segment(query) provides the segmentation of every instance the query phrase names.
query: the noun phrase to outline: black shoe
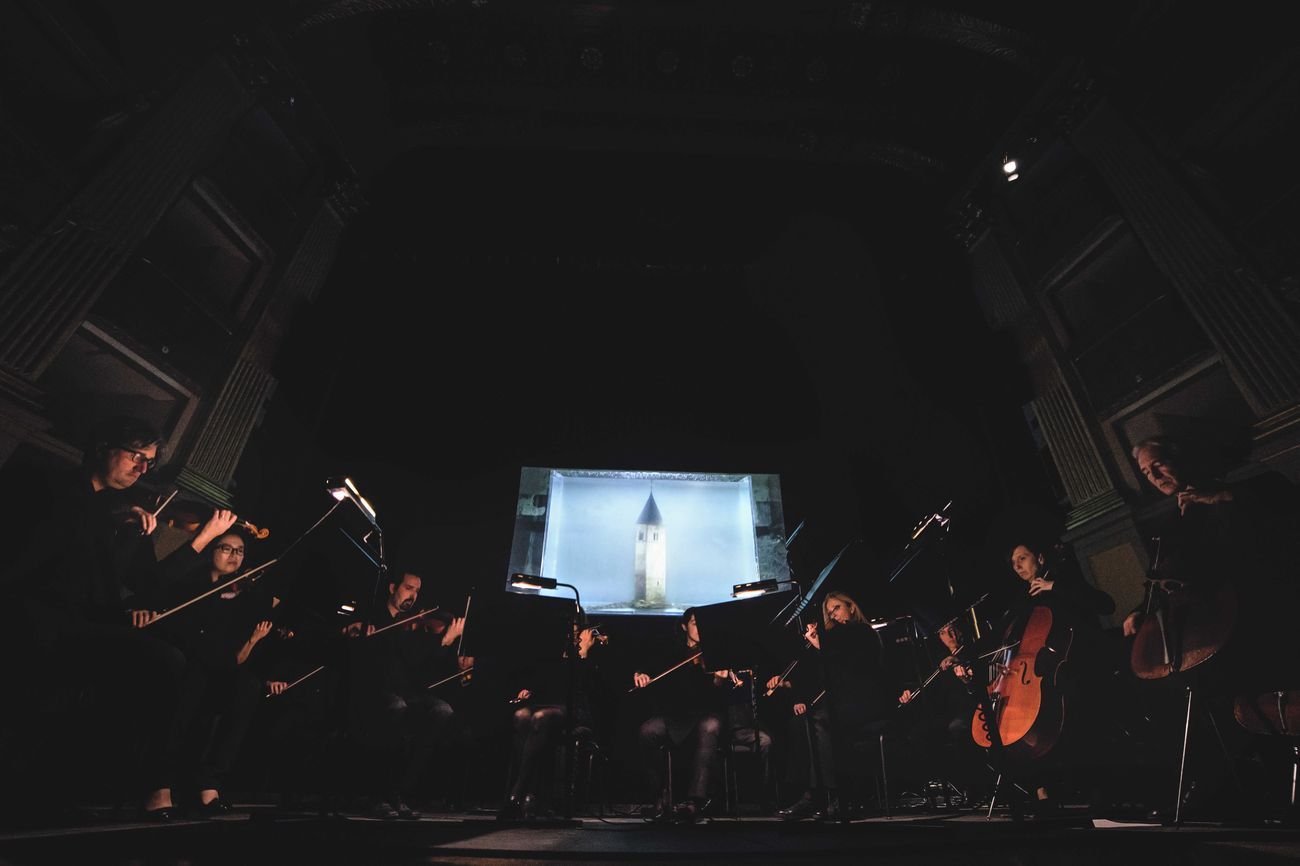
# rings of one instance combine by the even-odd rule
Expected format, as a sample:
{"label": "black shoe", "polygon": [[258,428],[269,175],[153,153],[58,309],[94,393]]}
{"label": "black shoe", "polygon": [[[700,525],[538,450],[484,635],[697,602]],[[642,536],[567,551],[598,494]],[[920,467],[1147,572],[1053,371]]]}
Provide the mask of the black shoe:
{"label": "black shoe", "polygon": [[229,803],[219,796],[206,803],[199,803],[194,811],[198,816],[205,817],[216,817],[230,813],[232,808]]}
{"label": "black shoe", "polygon": [[1051,797],[1046,798],[1037,798],[1031,801],[1028,810],[1029,815],[1035,818],[1046,818],[1058,816],[1063,812],[1059,801]]}
{"label": "black shoe", "polygon": [[811,797],[803,796],[789,807],[779,810],[776,814],[779,819],[785,821],[794,821],[810,819],[817,815],[819,810]]}
{"label": "black shoe", "polygon": [[393,820],[399,817],[398,813],[388,801],[373,801],[367,808],[364,813],[365,817],[383,820]]}
{"label": "black shoe", "polygon": [[653,806],[647,805],[641,806],[641,816],[643,820],[650,822],[665,822],[671,819],[672,815],[671,811],[663,801],[659,801]]}
{"label": "black shoe", "polygon": [[515,795],[511,795],[508,799],[499,809],[496,816],[496,820],[503,821],[518,821],[523,820],[524,816],[521,799]]}
{"label": "black shoe", "polygon": [[816,811],[812,817],[816,822],[833,823],[839,823],[846,820],[847,813],[843,810],[838,802],[832,800],[824,807]]}
{"label": "black shoe", "polygon": [[699,801],[694,799],[689,799],[675,806],[673,815],[676,822],[686,824],[694,824],[704,818],[710,800]]}
{"label": "black shoe", "polygon": [[173,805],[156,809],[140,809],[140,817],[142,821],[154,823],[169,823],[179,817],[177,808]]}

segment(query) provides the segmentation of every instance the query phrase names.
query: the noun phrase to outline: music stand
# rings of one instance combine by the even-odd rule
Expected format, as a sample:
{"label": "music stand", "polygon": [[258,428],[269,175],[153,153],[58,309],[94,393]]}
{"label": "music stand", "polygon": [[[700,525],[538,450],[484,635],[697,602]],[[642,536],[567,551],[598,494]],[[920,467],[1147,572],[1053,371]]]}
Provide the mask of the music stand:
{"label": "music stand", "polygon": [[577,655],[573,627],[578,611],[571,599],[503,592],[486,600],[476,613],[472,633],[467,622],[463,635],[466,655],[493,660],[513,661],[524,658],[530,662],[567,660],[564,760],[563,799],[564,819],[556,825],[571,826],[572,815],[574,695]]}
{"label": "music stand", "polygon": [[707,670],[738,669],[751,669],[768,658],[790,655],[793,634],[771,622],[799,594],[789,590],[740,600],[729,601],[695,608],[694,612],[703,652],[701,662]]}
{"label": "music stand", "polygon": [[477,658],[511,660],[523,658],[533,661],[551,661],[561,659],[572,640],[570,633],[575,614],[574,604],[570,599],[502,592],[475,602],[475,614],[465,623],[461,655]]}

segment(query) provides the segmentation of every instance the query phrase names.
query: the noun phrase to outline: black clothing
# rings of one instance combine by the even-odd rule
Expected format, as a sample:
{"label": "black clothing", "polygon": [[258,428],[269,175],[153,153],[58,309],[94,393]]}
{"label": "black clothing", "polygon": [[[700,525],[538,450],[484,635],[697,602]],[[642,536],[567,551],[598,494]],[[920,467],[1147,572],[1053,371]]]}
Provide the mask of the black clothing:
{"label": "black clothing", "polygon": [[[514,744],[514,776],[509,793],[518,799],[529,793],[541,794],[539,779],[543,769],[542,758],[557,745],[565,729],[567,708],[571,696],[574,715],[573,727],[576,736],[591,736],[594,726],[593,695],[600,691],[598,658],[602,650],[594,645],[588,652],[587,658],[577,658],[571,666],[568,659],[550,660],[538,663],[520,680],[531,696],[513,712]],[[572,695],[568,694],[570,674],[574,677]]]}
{"label": "black clothing", "polygon": [[[708,786],[716,767],[718,749],[724,729],[727,693],[715,680],[712,672],[705,671],[697,661],[689,663],[648,687],[657,712],[642,724],[638,739],[643,761],[655,798],[664,797],[667,765],[666,753],[676,747],[693,744],[688,795],[691,799],[703,802],[707,797]],[[698,647],[691,648],[675,641],[670,648],[660,654],[659,664],[651,667],[656,674],[699,651]]]}
{"label": "black clothing", "polygon": [[[150,537],[140,534],[139,523],[130,519],[128,491],[108,489],[95,492],[87,475],[76,473],[54,480],[54,503],[48,516],[34,530],[27,547],[0,579],[0,587],[36,603],[31,610],[38,618],[43,631],[56,630],[86,622],[125,624],[124,611],[136,605],[129,598],[158,589],[161,575]],[[167,558],[169,563],[193,562],[199,557],[190,545],[182,545]]]}
{"label": "black clothing", "polygon": [[[157,589],[161,580],[151,538],[140,533],[139,523],[128,519],[130,501],[126,492],[109,489],[96,492],[85,473],[71,473],[54,481],[52,509],[31,535],[28,546],[0,579],[0,586],[19,601],[25,631],[37,661],[30,671],[36,689],[45,690],[74,687],[97,693],[103,711],[126,711],[123,720],[140,739],[140,753],[136,761],[142,786],[149,790],[170,787],[172,770],[165,750],[177,711],[178,688],[185,657],[153,630],[132,628],[126,610],[149,607],[139,596]],[[195,560],[198,553],[184,544],[168,558],[174,564]]]}
{"label": "black clothing", "polygon": [[[377,776],[371,782],[375,796],[399,799],[414,788],[433,753],[453,732],[454,711],[450,704],[428,689],[440,660],[455,650],[441,645],[441,638],[418,627],[414,630],[404,626],[371,636],[351,640],[351,723],[355,737],[370,754],[370,763]],[[415,611],[400,611],[394,616],[386,606],[369,619],[377,631],[414,615]]]}
{"label": "black clothing", "polygon": [[[272,584],[255,576],[192,605],[159,624],[159,630],[185,653],[187,664],[181,680],[177,718],[169,748],[176,761],[189,763],[196,790],[221,789],[256,715],[266,697],[266,651],[280,639],[274,630],[259,641],[242,665],[237,657],[259,622],[273,618]],[[191,599],[234,576],[211,579],[211,567],[205,563],[184,576],[168,581],[165,607]]]}
{"label": "black clothing", "polygon": [[835,759],[833,787],[837,787],[849,801],[862,801],[871,786],[865,781],[879,769],[880,738],[894,719],[894,710],[899,689],[883,667],[881,642],[875,632],[866,622],[849,622],[825,629],[821,637],[821,665],[827,695],[817,704],[827,703],[832,749]]}

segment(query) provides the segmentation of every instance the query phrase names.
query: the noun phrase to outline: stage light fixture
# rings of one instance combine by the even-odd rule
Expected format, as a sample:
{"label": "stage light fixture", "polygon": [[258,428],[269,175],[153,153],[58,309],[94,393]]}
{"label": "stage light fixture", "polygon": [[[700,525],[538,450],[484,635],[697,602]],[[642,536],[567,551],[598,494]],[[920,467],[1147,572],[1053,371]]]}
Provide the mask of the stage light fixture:
{"label": "stage light fixture", "polygon": [[357,488],[350,478],[344,477],[329,478],[326,482],[327,492],[337,500],[341,501],[347,498],[359,498],[360,494]]}
{"label": "stage light fixture", "polygon": [[1016,173],[1018,168],[1016,160],[1004,155],[1002,169],[1005,174],[1012,175]]}
{"label": "stage light fixture", "polygon": [[767,579],[758,581],[733,585],[732,597],[738,599],[754,597],[778,590],[779,582],[775,579]]}
{"label": "stage light fixture", "polygon": [[511,585],[516,588],[551,589],[556,589],[558,584],[558,580],[554,578],[550,578],[539,576],[516,573],[511,576]]}

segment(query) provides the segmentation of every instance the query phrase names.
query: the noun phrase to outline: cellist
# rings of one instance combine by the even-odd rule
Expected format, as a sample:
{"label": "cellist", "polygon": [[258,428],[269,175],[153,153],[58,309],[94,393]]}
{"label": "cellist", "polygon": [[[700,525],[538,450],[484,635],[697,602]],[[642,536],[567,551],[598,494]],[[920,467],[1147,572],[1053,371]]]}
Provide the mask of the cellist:
{"label": "cellist", "polygon": [[[979,654],[1003,644],[1008,647],[1004,655],[993,658],[995,666],[1017,657],[1028,666],[1019,671],[1002,669],[1002,679],[994,678],[995,689],[1004,683],[1040,691],[1033,696],[1040,708],[1029,733],[1017,742],[1002,742],[1005,757],[1025,757],[1029,763],[1016,769],[1018,779],[1034,787],[1036,811],[1049,811],[1057,805],[1049,786],[1061,786],[1061,777],[1069,766],[1083,762],[1087,712],[1097,706],[1096,687],[1104,670],[1099,649],[1099,617],[1115,611],[1112,597],[1085,582],[1076,569],[1071,568],[1062,548],[1028,540],[1012,545],[1006,559],[1024,589],[1023,601],[1006,614],[980,646]],[[1007,700],[1027,700],[1018,695],[1002,698],[1003,707],[995,707],[995,713],[1009,712]],[[977,710],[975,728],[979,729],[982,710]],[[1028,651],[1032,643],[1041,648]]]}
{"label": "cellist", "polygon": [[[1235,682],[1244,676],[1268,679],[1270,670],[1292,671],[1296,660],[1289,639],[1296,603],[1296,523],[1300,502],[1293,485],[1275,471],[1230,484],[1214,477],[1205,458],[1194,449],[1172,438],[1152,438],[1139,443],[1131,452],[1141,474],[1160,494],[1174,499],[1178,509],[1158,525],[1159,549],[1156,578],[1174,580],[1202,597],[1225,583],[1234,584],[1241,607],[1237,620],[1251,623],[1247,628],[1236,628],[1227,648],[1238,660],[1218,667],[1236,667],[1229,678]],[[1145,602],[1127,616],[1123,629],[1126,636],[1136,635],[1145,617]]]}
{"label": "cellist", "polygon": [[[1212,734],[1235,761],[1246,753],[1250,744],[1232,721],[1231,704],[1234,695],[1290,687],[1297,683],[1297,653],[1293,636],[1295,610],[1300,602],[1295,577],[1300,554],[1297,548],[1300,501],[1293,485],[1277,472],[1262,473],[1233,483],[1216,477],[1205,449],[1171,438],[1144,439],[1131,452],[1142,477],[1175,505],[1157,523],[1154,534],[1152,578],[1180,595],[1177,613],[1156,618],[1146,610],[1153,602],[1153,584],[1149,581],[1145,601],[1125,618],[1123,632],[1149,647],[1155,634],[1171,648],[1183,684],[1194,690],[1217,730]],[[1202,807],[1223,788],[1225,764],[1214,749],[1191,749],[1187,775],[1195,781],[1185,805]],[[1140,652],[1135,646],[1135,672],[1147,678],[1164,675],[1158,664],[1139,671],[1139,662],[1151,655],[1162,661],[1165,653]],[[1240,796],[1224,803],[1230,808],[1250,808]],[[1203,743],[1208,732],[1191,735]]]}

